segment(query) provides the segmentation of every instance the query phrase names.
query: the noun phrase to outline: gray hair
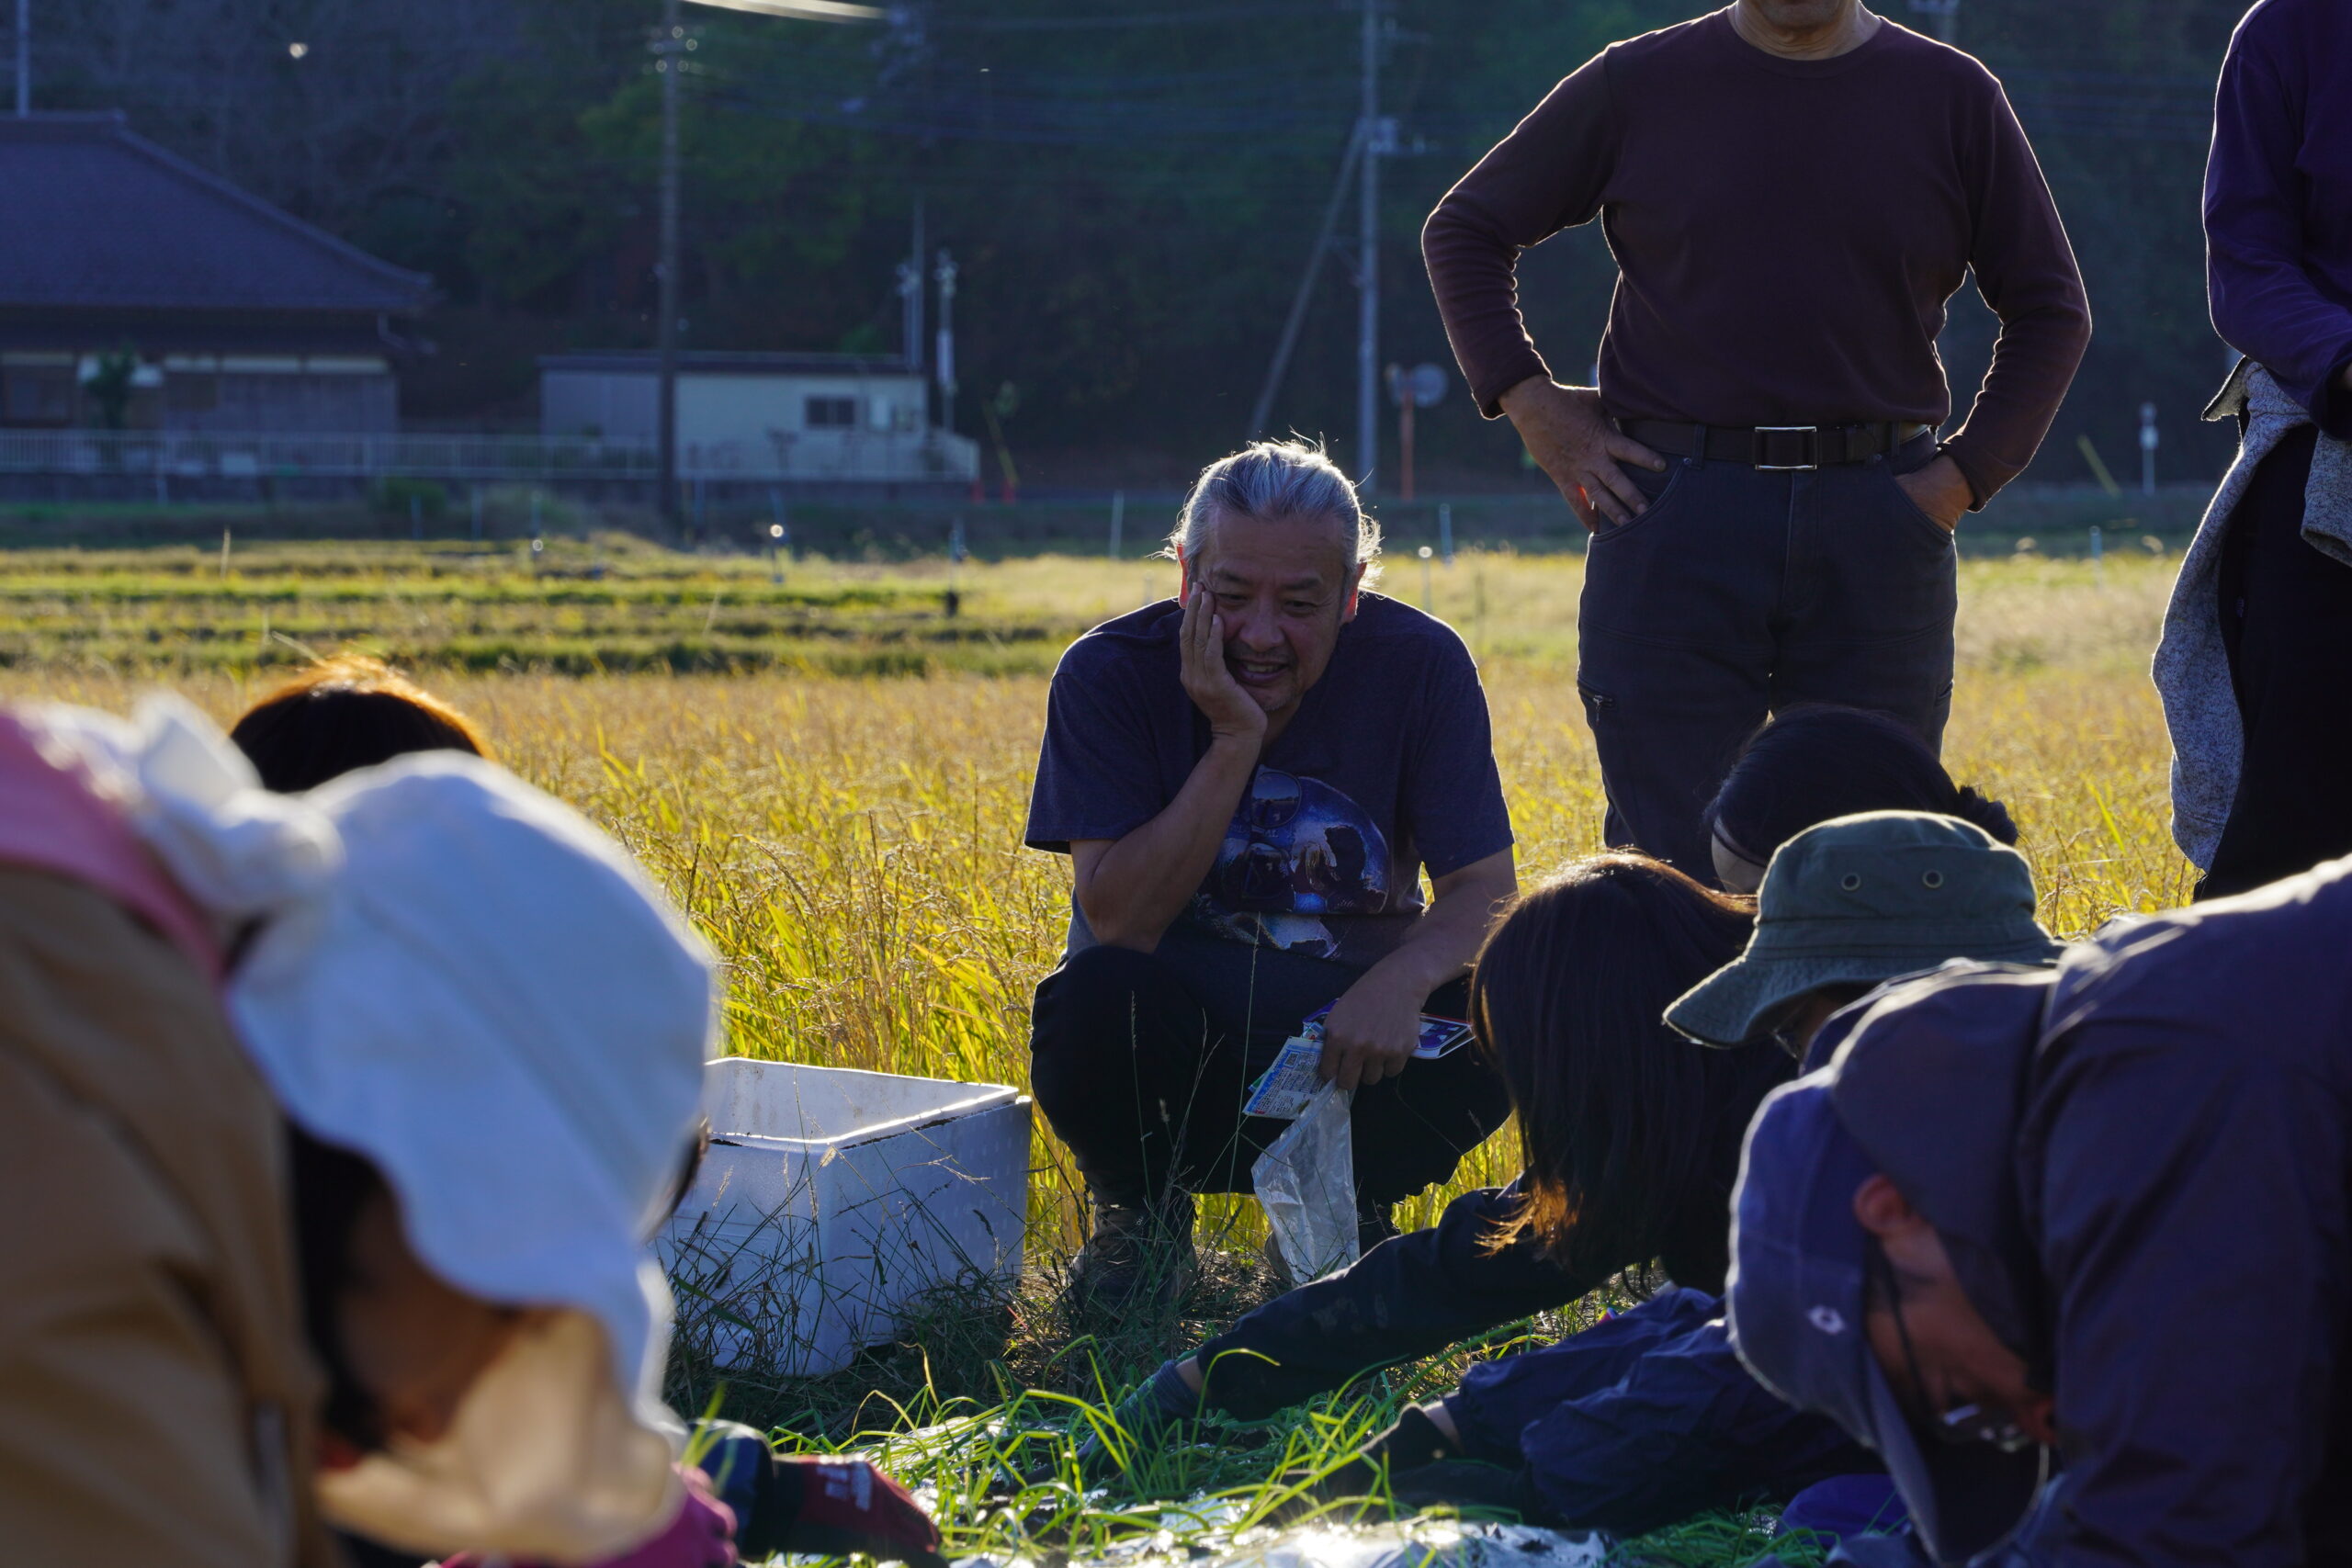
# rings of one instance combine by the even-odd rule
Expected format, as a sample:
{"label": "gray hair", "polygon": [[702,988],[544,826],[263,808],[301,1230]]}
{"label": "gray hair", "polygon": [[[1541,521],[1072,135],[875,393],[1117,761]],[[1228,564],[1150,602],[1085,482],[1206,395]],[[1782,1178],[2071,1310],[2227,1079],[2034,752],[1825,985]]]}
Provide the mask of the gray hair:
{"label": "gray hair", "polygon": [[1363,585],[1369,586],[1378,579],[1381,539],[1380,525],[1363,511],[1355,487],[1318,445],[1295,439],[1257,442],[1212,464],[1201,473],[1186,498],[1162,555],[1195,563],[1202,558],[1210,525],[1218,514],[1261,521],[1324,517],[1341,526],[1346,569],[1364,566]]}

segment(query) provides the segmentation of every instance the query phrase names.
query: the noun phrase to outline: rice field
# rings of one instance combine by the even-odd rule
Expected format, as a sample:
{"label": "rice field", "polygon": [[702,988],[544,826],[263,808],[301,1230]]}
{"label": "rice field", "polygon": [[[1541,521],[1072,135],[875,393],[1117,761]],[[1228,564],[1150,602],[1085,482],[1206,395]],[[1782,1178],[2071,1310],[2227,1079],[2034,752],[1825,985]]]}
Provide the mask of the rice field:
{"label": "rice field", "polygon": [[[483,724],[504,761],[608,826],[654,870],[723,956],[730,1050],[756,1056],[1023,1084],[1028,995],[1059,951],[1069,897],[1067,863],[1020,845],[1049,670],[1062,647],[1089,624],[1173,590],[1170,565],[1066,558],[891,566],[671,554],[617,537],[488,547],[283,544],[243,550],[24,551],[0,558],[0,697],[126,707],[141,689],[167,683],[224,720],[308,652],[357,646],[398,660]],[[1230,1447],[1142,1461],[1091,1495],[1069,1474],[1021,1489],[1004,1477],[1047,1450],[1021,1433],[1070,1417],[1070,1395],[1102,1405],[1164,1349],[1245,1303],[1255,1287],[1237,1260],[1146,1345],[1065,1346],[1037,1284],[982,1347],[950,1326],[848,1391],[767,1390],[759,1410],[824,1445],[884,1441],[901,1472],[933,1488],[956,1555],[1098,1557],[1214,1542],[1304,1505],[1273,1478],[1329,1467],[1413,1388],[1442,1388],[1453,1361],[1406,1371]],[[2185,900],[2192,875],[2165,834],[2167,745],[2146,673],[2173,563],[2141,552],[2097,562],[2019,557],[1962,563],[1962,672],[1945,754],[1956,776],[2009,802],[2041,886],[2045,922],[2064,934]],[[1449,569],[1398,562],[1388,589],[1456,624],[1484,665],[1524,881],[1600,847],[1600,780],[1572,680],[1580,557],[1469,552]],[[1065,1257],[1080,1239],[1077,1178],[1039,1120],[1031,1201],[1033,1257]],[[1750,1521],[1715,1518],[1647,1551],[1659,1560],[1736,1563],[1768,1549]],[[1508,1135],[1464,1164],[1461,1187],[1504,1179],[1514,1167]],[[1207,1207],[1237,1248],[1258,1234],[1253,1204],[1225,1199]],[[1164,1499],[1225,1493],[1209,1517],[1168,1523]]]}

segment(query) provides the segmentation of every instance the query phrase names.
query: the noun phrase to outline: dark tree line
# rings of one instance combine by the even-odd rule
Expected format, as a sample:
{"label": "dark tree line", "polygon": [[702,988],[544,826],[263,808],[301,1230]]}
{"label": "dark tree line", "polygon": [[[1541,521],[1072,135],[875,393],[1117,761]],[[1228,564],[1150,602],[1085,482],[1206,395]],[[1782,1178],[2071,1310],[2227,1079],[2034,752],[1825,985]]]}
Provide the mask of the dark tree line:
{"label": "dark tree line", "polygon": [[[1351,129],[1358,84],[1357,15],[1341,0],[915,0],[879,27],[826,27],[687,6],[697,40],[685,86],[685,341],[694,347],[897,350],[896,277],[920,200],[931,247],[951,247],[958,264],[959,427],[978,427],[978,400],[1008,381],[1021,389],[1011,437],[1045,481],[1177,473],[1239,439]],[[412,412],[451,418],[524,414],[534,352],[650,342],[659,98],[646,48],[657,0],[87,0],[74,8],[37,4],[36,62],[43,107],[123,107],[137,129],[393,261],[432,272],[447,301],[428,331],[443,351],[411,379]],[[2167,477],[2209,477],[2229,442],[2191,421],[2226,363],[2205,319],[2198,207],[2212,78],[2242,0],[1962,0],[1959,39],[2004,76],[2042,159],[2089,278],[2098,336],[2036,475],[2086,478],[2075,438],[2086,433],[2117,471],[2136,470],[2136,408],[2160,407]],[[1416,254],[1419,222],[1442,189],[1550,86],[1609,39],[1693,15],[1692,0],[1397,0],[1383,87],[1404,152],[1384,162],[1383,358],[1451,364]],[[1596,229],[1564,234],[1528,257],[1522,292],[1540,341],[1564,374],[1589,365],[1614,273]],[[1274,423],[1340,438],[1352,429],[1354,299],[1351,271],[1329,260]],[[1516,474],[1516,442],[1472,415],[1459,388],[1420,422],[1425,461],[1492,479]],[[1991,323],[1964,296],[1944,346],[1963,387],[1982,367]]]}

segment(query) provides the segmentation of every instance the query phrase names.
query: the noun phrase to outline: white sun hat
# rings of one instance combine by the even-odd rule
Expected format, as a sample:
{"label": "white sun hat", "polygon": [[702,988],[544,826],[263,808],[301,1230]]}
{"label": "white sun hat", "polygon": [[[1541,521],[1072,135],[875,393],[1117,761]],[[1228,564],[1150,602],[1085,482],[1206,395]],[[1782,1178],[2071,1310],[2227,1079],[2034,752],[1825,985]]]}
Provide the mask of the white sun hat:
{"label": "white sun hat", "polygon": [[263,795],[244,759],[192,708],[144,705],[135,724],[51,713],[52,729],[79,742],[187,891],[228,921],[263,920],[226,987],[232,1023],[288,1116],[314,1137],[367,1157],[396,1196],[410,1248],[444,1282],[477,1299],[543,1312],[467,1396],[445,1438],[428,1447],[398,1444],[319,1483],[328,1517],[395,1545],[580,1562],[625,1549],[665,1522],[675,1502],[670,1417],[658,1400],[672,1303],[647,1243],[679,1170],[718,1032],[715,967],[708,953],[620,846],[574,811],[481,759],[447,750],[416,754],[339,778],[300,798]]}

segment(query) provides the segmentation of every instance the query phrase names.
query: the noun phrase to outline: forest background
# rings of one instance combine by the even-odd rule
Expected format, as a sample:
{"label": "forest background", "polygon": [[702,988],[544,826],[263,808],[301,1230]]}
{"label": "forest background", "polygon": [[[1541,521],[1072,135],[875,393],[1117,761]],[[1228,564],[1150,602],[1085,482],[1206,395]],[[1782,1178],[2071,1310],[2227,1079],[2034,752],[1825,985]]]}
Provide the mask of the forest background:
{"label": "forest background", "polygon": [[[1240,439],[1357,113],[1360,14],[1350,0],[899,0],[883,26],[829,27],[686,7],[696,44],[684,82],[684,344],[704,348],[899,351],[897,276],[920,200],[929,256],[946,246],[958,265],[956,428],[978,434],[982,399],[1018,389],[1006,431],[1032,486],[1170,485]],[[442,300],[419,330],[435,350],[403,370],[403,419],[421,428],[531,428],[538,353],[647,345],[652,339],[659,94],[647,47],[660,7],[644,0],[86,0],[41,9],[33,51],[42,108],[124,108],[134,129],[390,261],[432,274]],[[2131,474],[2143,401],[2159,409],[2162,479],[2209,481],[2229,455],[2230,433],[2194,419],[2230,362],[2206,319],[2199,207],[2213,79],[2243,0],[1962,0],[1956,39],[2002,77],[2036,146],[2080,256],[2098,322],[2094,345],[2032,478],[2087,480],[2078,436]],[[1418,226],[1440,194],[1561,77],[1610,41],[1697,14],[1697,0],[1394,0],[1382,106],[1398,118],[1400,155],[1383,160],[1382,359],[1452,363],[1418,257]],[[1597,225],[1563,234],[1525,259],[1521,291],[1537,339],[1563,377],[1587,377],[1615,273]],[[1352,428],[1355,297],[1349,264],[1329,259],[1272,423],[1340,439]],[[1542,490],[1507,425],[1479,421],[1456,381],[1419,426],[1425,488]],[[1963,288],[1942,345],[1962,403],[1990,352],[1993,319]],[[1930,31],[1932,20],[1888,0],[1894,18]]]}

